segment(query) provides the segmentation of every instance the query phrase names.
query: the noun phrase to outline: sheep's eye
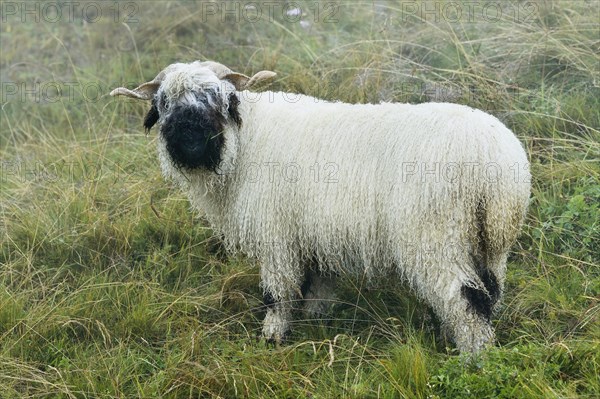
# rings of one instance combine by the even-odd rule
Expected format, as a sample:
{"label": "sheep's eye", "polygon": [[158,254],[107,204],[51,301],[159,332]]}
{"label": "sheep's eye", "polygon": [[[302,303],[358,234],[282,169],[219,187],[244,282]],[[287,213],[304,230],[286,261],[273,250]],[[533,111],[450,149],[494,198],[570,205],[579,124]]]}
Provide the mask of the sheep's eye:
{"label": "sheep's eye", "polygon": [[164,110],[164,111],[168,110],[170,106],[168,101],[166,101],[166,97],[164,93],[160,93],[162,94],[158,97],[158,105],[159,109]]}

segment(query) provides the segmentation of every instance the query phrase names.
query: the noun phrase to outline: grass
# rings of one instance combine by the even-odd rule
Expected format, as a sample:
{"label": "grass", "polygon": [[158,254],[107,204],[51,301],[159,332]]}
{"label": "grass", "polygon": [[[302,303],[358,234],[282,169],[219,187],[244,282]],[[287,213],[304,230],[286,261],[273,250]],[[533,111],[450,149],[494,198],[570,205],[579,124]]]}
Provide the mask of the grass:
{"label": "grass", "polygon": [[[122,398],[126,397],[207,398],[592,398],[600,396],[600,166],[600,44],[596,1],[539,1],[529,2],[482,2],[474,8],[472,20],[452,13],[452,1],[301,3],[303,25],[285,16],[278,4],[270,15],[262,2],[260,22],[240,3],[238,22],[201,2],[93,2],[102,12],[101,17],[77,12],[56,20],[41,10],[39,23],[2,3],[0,79],[0,398]],[[155,134],[144,135],[141,126],[145,105],[108,98],[111,88],[148,81],[169,62],[211,58],[248,74],[265,68],[279,72],[273,88],[351,102],[447,100],[475,106],[498,116],[520,137],[531,159],[533,197],[523,232],[509,258],[506,298],[494,320],[499,345],[468,363],[440,338],[432,313],[398,282],[382,282],[367,288],[357,280],[343,280],[333,318],[320,322],[296,317],[291,343],[275,349],[256,339],[264,313],[256,264],[243,256],[226,255],[204,221],[190,212],[186,198],[161,177],[155,156]]]}

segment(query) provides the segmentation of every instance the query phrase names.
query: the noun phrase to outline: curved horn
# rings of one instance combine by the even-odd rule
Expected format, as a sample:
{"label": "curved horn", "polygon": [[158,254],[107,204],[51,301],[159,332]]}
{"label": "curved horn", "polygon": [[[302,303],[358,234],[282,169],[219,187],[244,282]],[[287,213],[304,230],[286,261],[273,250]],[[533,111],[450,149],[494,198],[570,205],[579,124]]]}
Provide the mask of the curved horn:
{"label": "curved horn", "polygon": [[232,73],[233,71],[229,68],[222,64],[212,61],[205,61],[199,63],[200,66],[208,68],[214,72],[216,74],[219,79],[221,79],[225,76]]}
{"label": "curved horn", "polygon": [[277,74],[274,72],[266,70],[263,70],[258,72],[250,78],[246,85],[246,88],[250,88],[261,83],[261,82],[265,82],[274,78]]}
{"label": "curved horn", "polygon": [[116,96],[123,95],[132,98],[144,100],[152,100],[166,74],[165,71],[161,71],[153,80],[142,84],[132,90],[124,87],[120,87],[113,90],[110,93],[111,96]]}
{"label": "curved horn", "polygon": [[249,89],[257,85],[262,82],[268,81],[276,76],[275,72],[265,70],[258,72],[254,75],[251,78],[245,75],[233,72],[225,75],[222,79],[231,81],[230,82],[234,85],[237,90],[242,90]]}
{"label": "curved horn", "polygon": [[216,74],[219,79],[230,81],[238,91],[251,88],[259,83],[264,82],[273,78],[276,76],[276,72],[266,71],[261,71],[250,77],[240,73],[234,72],[231,69],[224,65],[213,61],[200,62],[200,65],[209,68]]}

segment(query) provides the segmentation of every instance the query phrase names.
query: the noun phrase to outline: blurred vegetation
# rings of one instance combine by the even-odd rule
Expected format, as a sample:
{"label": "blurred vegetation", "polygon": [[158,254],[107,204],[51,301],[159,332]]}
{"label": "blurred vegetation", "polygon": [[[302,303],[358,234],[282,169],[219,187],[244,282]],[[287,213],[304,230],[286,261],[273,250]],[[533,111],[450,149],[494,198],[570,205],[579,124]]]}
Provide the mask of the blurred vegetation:
{"label": "blurred vegetation", "polygon": [[[599,2],[579,0],[493,1],[395,1],[275,2],[193,1],[32,3],[2,2],[0,35],[0,397],[89,398],[155,397],[374,398],[600,398],[600,320],[600,63]],[[197,60],[216,60],[246,74],[269,68],[279,74],[271,88],[349,102],[404,102],[449,101],[471,105],[496,115],[518,135],[531,159],[533,194],[524,231],[510,256],[504,305],[494,319],[499,345],[469,363],[442,340],[432,314],[405,287],[389,281],[366,289],[359,280],[344,280],[330,321],[294,320],[291,343],[276,349],[256,340],[263,316],[257,266],[249,258],[226,256],[205,222],[190,212],[186,198],[161,178],[155,154],[155,134],[145,135],[141,126],[147,105],[107,96],[116,85],[132,87],[151,78],[168,63]]]}

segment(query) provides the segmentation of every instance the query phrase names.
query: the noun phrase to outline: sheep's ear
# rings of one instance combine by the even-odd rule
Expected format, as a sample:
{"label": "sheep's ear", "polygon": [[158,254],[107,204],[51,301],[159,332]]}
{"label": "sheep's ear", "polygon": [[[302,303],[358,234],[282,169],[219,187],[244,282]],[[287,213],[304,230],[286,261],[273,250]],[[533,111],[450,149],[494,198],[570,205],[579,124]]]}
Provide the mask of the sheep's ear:
{"label": "sheep's ear", "polygon": [[239,73],[232,72],[224,75],[222,79],[227,80],[233,84],[237,91],[238,90],[243,90],[247,88],[247,84],[250,80],[251,79],[247,76]]}
{"label": "sheep's ear", "polygon": [[150,109],[144,119],[143,125],[145,129],[146,133],[148,133],[152,127],[156,124],[159,119],[160,116],[156,105],[156,99],[152,99],[152,105]]}
{"label": "sheep's ear", "polygon": [[144,100],[152,100],[161,83],[154,80],[145,83],[132,90],[122,87],[117,88],[111,91],[110,94],[112,96],[116,96],[123,95],[132,98]]}

